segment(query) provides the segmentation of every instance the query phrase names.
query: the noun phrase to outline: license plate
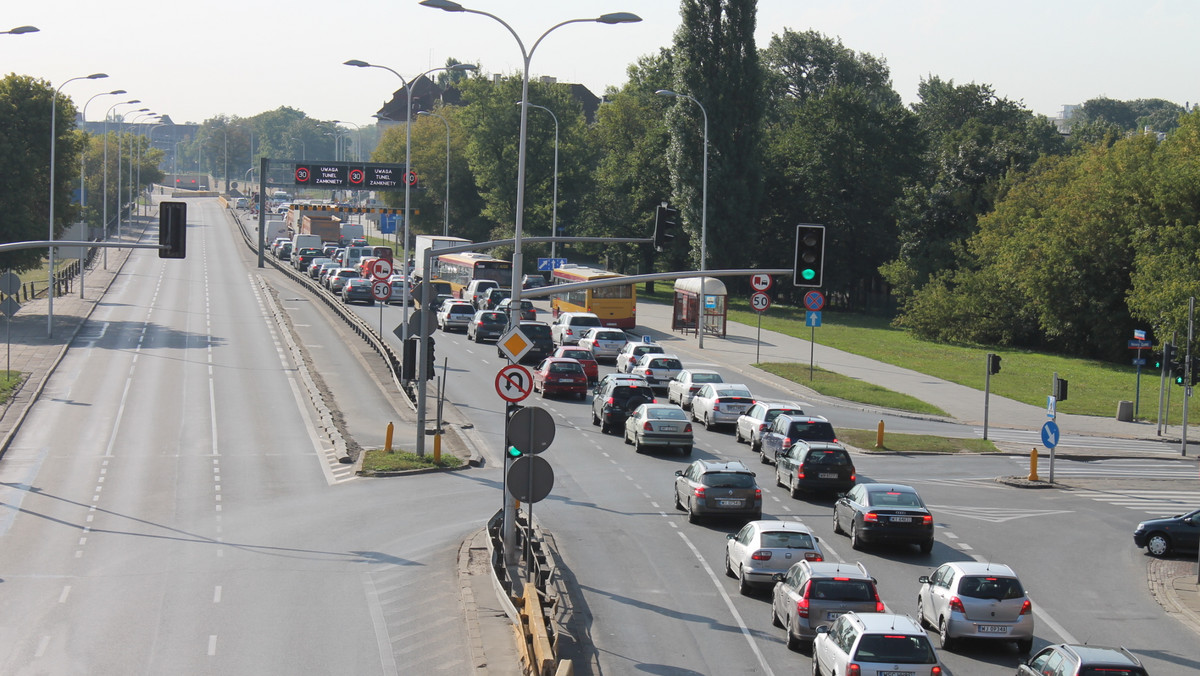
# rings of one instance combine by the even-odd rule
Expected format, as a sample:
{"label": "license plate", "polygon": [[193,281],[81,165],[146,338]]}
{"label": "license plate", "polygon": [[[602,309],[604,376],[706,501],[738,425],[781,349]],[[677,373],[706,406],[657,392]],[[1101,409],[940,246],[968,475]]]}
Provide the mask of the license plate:
{"label": "license plate", "polygon": [[909,671],[879,671],[875,673],[879,676],[914,676],[915,672]]}
{"label": "license plate", "polygon": [[898,523],[909,523],[912,521],[911,517],[905,516],[893,516],[889,519],[893,522]]}
{"label": "license plate", "polygon": [[664,432],[673,432],[677,431],[677,426],[673,425],[661,425],[659,429]]}
{"label": "license plate", "polygon": [[740,507],[743,505],[743,501],[739,499],[718,499],[716,504],[720,507]]}
{"label": "license plate", "polygon": [[978,628],[979,633],[1000,634],[1006,634],[1008,631],[1008,627],[1001,625],[979,625]]}
{"label": "license plate", "polygon": [[826,619],[830,621],[835,620],[843,614],[842,612],[837,612],[831,611],[826,613]]}
{"label": "license plate", "polygon": [[821,473],[817,476],[822,479],[835,479],[839,476],[835,473]]}

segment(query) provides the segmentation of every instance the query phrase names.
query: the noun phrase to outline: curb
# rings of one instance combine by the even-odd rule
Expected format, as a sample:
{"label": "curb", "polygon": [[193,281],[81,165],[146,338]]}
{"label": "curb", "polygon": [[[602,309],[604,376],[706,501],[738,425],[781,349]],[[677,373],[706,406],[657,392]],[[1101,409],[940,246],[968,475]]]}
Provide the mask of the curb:
{"label": "curb", "polygon": [[1150,593],[1168,615],[1174,617],[1196,633],[1200,633],[1200,614],[1190,606],[1198,606],[1195,597],[1192,603],[1183,603],[1181,595],[1200,597],[1200,587],[1197,583],[1194,571],[1197,563],[1193,561],[1162,559],[1152,559],[1148,566],[1148,584]]}

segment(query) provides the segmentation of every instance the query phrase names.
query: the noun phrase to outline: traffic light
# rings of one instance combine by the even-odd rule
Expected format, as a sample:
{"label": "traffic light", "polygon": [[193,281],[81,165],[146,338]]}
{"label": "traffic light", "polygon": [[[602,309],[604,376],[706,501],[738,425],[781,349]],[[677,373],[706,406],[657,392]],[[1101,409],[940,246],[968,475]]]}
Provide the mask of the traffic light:
{"label": "traffic light", "polygon": [[1190,385],[1195,385],[1200,384],[1200,355],[1191,357],[1191,362],[1190,377],[1189,379]]}
{"label": "traffic light", "polygon": [[516,446],[508,445],[506,456],[510,459],[515,460],[523,456],[523,452],[515,447]]}
{"label": "traffic light", "polygon": [[821,287],[823,283],[823,263],[825,239],[825,225],[797,225],[796,238],[796,251],[793,272],[794,286],[807,287]]}
{"label": "traffic light", "polygon": [[1001,356],[992,353],[987,354],[988,366],[988,374],[995,374],[1001,371],[1001,366],[1000,368]]}
{"label": "traffic light", "polygon": [[1163,344],[1162,360],[1161,364],[1156,365],[1161,368],[1165,368],[1166,371],[1174,372],[1176,366],[1177,354],[1177,347],[1170,343]]}
{"label": "traffic light", "polygon": [[1068,390],[1068,381],[1064,379],[1055,376],[1053,382],[1052,393],[1057,403],[1058,402],[1062,402],[1067,400]]}
{"label": "traffic light", "polygon": [[405,381],[411,381],[416,379],[416,371],[417,347],[420,339],[416,336],[410,336],[404,343],[403,348],[401,370],[401,379]]}
{"label": "traffic light", "polygon": [[679,211],[664,203],[657,207],[653,240],[654,246],[657,251],[663,251],[676,237],[674,230],[678,227]]}
{"label": "traffic light", "polygon": [[434,379],[436,363],[435,352],[435,342],[433,338],[429,336],[428,340],[427,361],[427,368],[426,379],[430,380]]}
{"label": "traffic light", "polygon": [[159,244],[168,247],[159,251],[159,258],[182,259],[186,257],[186,217],[187,205],[183,202],[160,202]]}

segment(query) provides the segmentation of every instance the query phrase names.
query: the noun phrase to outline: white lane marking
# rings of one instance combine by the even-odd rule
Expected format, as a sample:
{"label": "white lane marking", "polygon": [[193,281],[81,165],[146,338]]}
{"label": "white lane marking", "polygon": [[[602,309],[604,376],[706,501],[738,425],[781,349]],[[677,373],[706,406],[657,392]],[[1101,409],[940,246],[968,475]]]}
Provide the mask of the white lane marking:
{"label": "white lane marking", "polygon": [[210,635],[208,642],[207,655],[212,656],[216,654],[217,640],[217,635]]}
{"label": "white lane marking", "polygon": [[218,585],[219,586],[215,586],[213,599],[213,603],[220,603],[222,594],[222,587]]}
{"label": "white lane marking", "polygon": [[390,638],[387,629],[386,622],[377,590],[369,573],[363,572],[360,578],[365,589],[369,611],[374,628],[384,674],[399,673],[396,665]]}
{"label": "white lane marking", "polygon": [[733,604],[732,600],[724,589],[715,573],[686,534],[680,532],[679,534],[706,572],[735,620],[752,651],[758,659],[763,673],[769,676],[775,676],[757,645],[748,627]]}
{"label": "white lane marking", "polygon": [[35,652],[35,657],[39,658],[43,657],[51,639],[52,638],[48,635],[42,637],[37,648]]}
{"label": "white lane marking", "polygon": [[66,585],[68,586],[64,586],[62,593],[60,594],[59,603],[65,603],[71,590],[71,585]]}

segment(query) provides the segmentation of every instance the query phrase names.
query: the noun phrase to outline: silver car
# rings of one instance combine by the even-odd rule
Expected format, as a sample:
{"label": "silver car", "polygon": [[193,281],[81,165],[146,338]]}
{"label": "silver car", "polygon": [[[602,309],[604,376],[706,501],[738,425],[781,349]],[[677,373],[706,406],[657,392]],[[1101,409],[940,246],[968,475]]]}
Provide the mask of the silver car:
{"label": "silver car", "polygon": [[1013,570],[1008,565],[973,561],[960,561],[943,564],[930,575],[918,578],[921,585],[917,600],[917,618],[920,623],[930,625],[940,633],[942,649],[951,650],[962,636],[1015,642],[1021,654],[1028,653],[1032,649],[1034,634],[1034,621],[1031,602]]}
{"label": "silver car", "polygon": [[[852,673],[862,676],[935,676],[942,674],[944,670],[926,633],[912,617],[892,614],[848,612],[840,616],[830,625],[820,625],[813,643],[812,672],[814,676],[840,676]],[[850,664],[856,665],[858,669],[851,671]]]}
{"label": "silver car", "polygon": [[788,648],[796,650],[815,637],[817,626],[830,624],[845,612],[886,612],[886,608],[879,596],[875,580],[861,563],[848,563],[797,561],[783,574],[776,575],[772,601],[772,624],[786,630]]}
{"label": "silver car", "polygon": [[640,375],[646,378],[652,388],[658,390],[667,390],[670,382],[682,369],[682,363],[676,355],[670,354],[644,354],[629,372],[635,375]]}
{"label": "silver car", "polygon": [[803,415],[803,406],[797,402],[785,402],[757,401],[747,411],[737,419],[735,429],[735,441],[749,443],[752,452],[758,453],[761,449],[762,434],[780,414]]}
{"label": "silver car", "polygon": [[444,331],[448,331],[452,329],[459,330],[466,332],[476,311],[466,300],[445,301],[435,316],[439,328]]}
{"label": "silver car", "polygon": [[739,580],[739,591],[743,594],[749,594],[753,586],[774,585],[776,575],[784,572],[800,560],[823,561],[824,557],[817,537],[807,525],[792,521],[764,520],[749,522],[736,533],[727,535],[725,558],[725,573]]}
{"label": "silver car", "polygon": [[753,396],[747,387],[741,384],[711,383],[702,386],[692,399],[691,413],[692,419],[701,422],[709,429],[721,424],[732,424],[754,404]]}
{"label": "silver car", "polygon": [[678,403],[685,411],[690,408],[692,398],[704,383],[720,383],[724,381],[720,373],[711,370],[697,369],[686,369],[679,372],[668,385],[668,403]]}
{"label": "silver car", "polygon": [[691,424],[682,410],[672,405],[648,403],[638,406],[626,420],[624,436],[625,443],[634,445],[637,453],[642,453],[648,447],[655,446],[681,449],[683,455],[690,455],[693,447],[693,433]]}
{"label": "silver car", "polygon": [[590,349],[597,360],[608,359],[614,360],[628,341],[625,332],[619,329],[605,328],[592,328],[587,330],[579,341],[579,346]]}

